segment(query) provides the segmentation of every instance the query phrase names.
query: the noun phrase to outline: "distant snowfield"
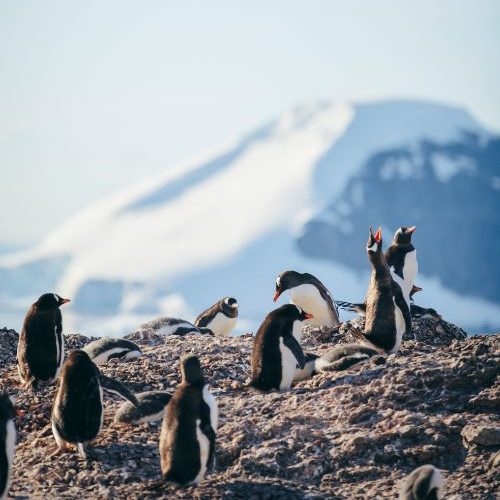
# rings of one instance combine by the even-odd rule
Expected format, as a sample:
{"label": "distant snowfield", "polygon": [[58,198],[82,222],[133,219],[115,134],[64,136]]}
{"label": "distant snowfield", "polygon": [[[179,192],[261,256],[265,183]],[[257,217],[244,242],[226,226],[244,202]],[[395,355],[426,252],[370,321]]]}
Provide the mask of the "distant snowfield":
{"label": "distant snowfield", "polygon": [[[64,314],[66,330],[92,335],[121,335],[129,332],[145,320],[159,315],[178,316],[191,320],[202,310],[228,294],[239,300],[241,318],[237,330],[255,329],[266,314],[276,306],[272,301],[276,274],[287,269],[311,272],[323,281],[337,299],[362,300],[368,281],[368,267],[356,271],[338,265],[305,258],[295,245],[295,238],[307,220],[338,196],[369,154],[382,148],[411,144],[418,139],[431,137],[435,140],[449,140],[465,129],[486,133],[463,110],[417,102],[384,102],[358,104],[325,104],[297,109],[244,138],[239,143],[172,169],[159,178],[148,180],[92,206],[73,217],[53,232],[34,249],[1,258],[0,266],[12,270],[49,258],[63,256],[69,260],[61,275],[54,277],[55,291],[74,300]],[[419,275],[417,283],[425,289],[416,302],[435,307],[448,319],[467,328],[486,324],[500,326],[500,306],[472,298],[465,298],[443,288],[437,280]],[[101,300],[117,306],[110,314],[101,314],[92,308]],[[454,172],[450,165],[442,167],[443,181]],[[365,252],[363,240],[352,252]]]}

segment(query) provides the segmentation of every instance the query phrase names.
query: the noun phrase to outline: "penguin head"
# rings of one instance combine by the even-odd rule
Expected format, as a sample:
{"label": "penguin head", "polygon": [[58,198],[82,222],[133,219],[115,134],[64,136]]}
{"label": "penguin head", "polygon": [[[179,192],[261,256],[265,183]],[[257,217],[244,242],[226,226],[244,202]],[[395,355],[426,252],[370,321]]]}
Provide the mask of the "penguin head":
{"label": "penguin head", "polygon": [[301,284],[301,274],[297,272],[292,270],[288,270],[281,273],[277,276],[275,284],[275,292],[273,300],[276,302],[282,293]]}
{"label": "penguin head", "polygon": [[369,231],[369,235],[367,243],[367,253],[370,258],[374,256],[378,255],[382,253],[382,231],[380,226],[375,234],[373,234],[371,226],[370,225]]}
{"label": "penguin head", "polygon": [[86,352],[80,349],[76,349],[71,351],[62,368],[61,378],[64,378],[66,373],[69,368],[77,368],[79,374],[82,378],[89,377],[96,375],[99,371],[97,367]]}
{"label": "penguin head", "polygon": [[423,290],[422,288],[415,285],[413,285],[411,290],[409,294],[410,299],[413,301],[413,296],[414,294],[419,292]]}
{"label": "penguin head", "polygon": [[43,309],[53,309],[57,308],[66,303],[70,302],[70,299],[63,298],[56,294],[52,293],[45,293],[39,297],[35,304],[36,304],[38,308]]}
{"label": "penguin head", "polygon": [[22,412],[20,410],[16,410],[13,399],[5,393],[0,393],[0,420],[4,421],[11,420],[17,416],[15,415],[22,415]]}
{"label": "penguin head", "polygon": [[313,317],[313,315],[309,313],[306,312],[299,307],[297,306],[295,306],[298,311],[298,319],[299,321],[303,321],[314,318]]}
{"label": "penguin head", "polygon": [[204,379],[202,370],[200,362],[198,356],[189,355],[181,358],[180,364],[182,379],[182,383],[191,385],[196,386],[204,386]]}
{"label": "penguin head", "polygon": [[395,232],[393,240],[393,244],[400,246],[406,246],[411,244],[412,235],[416,230],[416,226],[412,226],[410,227],[401,227]]}
{"label": "penguin head", "polygon": [[303,309],[298,306],[294,304],[285,304],[271,313],[272,314],[277,314],[283,317],[283,316],[291,320],[292,322],[297,321],[304,321],[313,318],[313,315],[304,311]]}
{"label": "penguin head", "polygon": [[237,310],[239,306],[239,305],[236,299],[232,297],[225,297],[223,300],[223,304],[229,308],[235,310]]}

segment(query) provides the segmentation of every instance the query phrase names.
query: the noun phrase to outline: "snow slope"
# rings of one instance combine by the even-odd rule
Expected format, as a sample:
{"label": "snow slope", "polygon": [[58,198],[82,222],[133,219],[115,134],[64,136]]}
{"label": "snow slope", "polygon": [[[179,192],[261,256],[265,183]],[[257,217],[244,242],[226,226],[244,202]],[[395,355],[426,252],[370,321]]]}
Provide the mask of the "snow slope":
{"label": "snow slope", "polygon": [[[437,142],[458,139],[465,129],[485,137],[487,133],[463,110],[421,102],[402,101],[354,104],[323,104],[295,109],[229,147],[169,170],[165,175],[144,182],[99,203],[76,215],[50,234],[36,247],[25,252],[4,257],[0,261],[1,293],[12,309],[12,296],[28,300],[50,287],[73,300],[68,326],[89,334],[124,334],[143,320],[159,314],[182,316],[190,320],[200,311],[223,296],[231,295],[239,299],[241,320],[238,328],[254,327],[273,306],[272,299],[275,274],[289,268],[312,272],[330,286],[335,296],[344,299],[361,299],[366,288],[368,265],[363,269],[352,269],[335,263],[309,258],[299,250],[296,240],[308,220],[341,195],[349,181],[373,152],[390,147],[405,146],[427,138]],[[430,302],[449,319],[467,327],[487,324],[500,325],[500,306],[469,297],[464,308],[464,297],[443,288],[435,277],[419,277],[419,284],[425,288],[421,303]],[[446,165],[441,182],[453,173],[453,166]],[[364,238],[352,252],[364,252]],[[35,277],[43,270],[43,277],[37,284]]]}

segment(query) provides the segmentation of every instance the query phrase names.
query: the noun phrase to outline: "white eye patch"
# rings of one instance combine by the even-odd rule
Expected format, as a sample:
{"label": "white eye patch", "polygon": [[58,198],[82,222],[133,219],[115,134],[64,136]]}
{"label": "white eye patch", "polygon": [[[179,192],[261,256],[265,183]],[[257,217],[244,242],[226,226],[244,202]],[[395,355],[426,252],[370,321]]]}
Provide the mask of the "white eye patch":
{"label": "white eye patch", "polygon": [[302,309],[298,306],[296,306],[297,310],[298,310],[299,314],[302,314]]}
{"label": "white eye patch", "polygon": [[281,283],[280,282],[281,278],[279,275],[276,280],[276,286],[279,287],[280,287]]}
{"label": "white eye patch", "polygon": [[56,301],[57,303],[59,300],[59,296],[55,294],[53,294],[54,298]]}

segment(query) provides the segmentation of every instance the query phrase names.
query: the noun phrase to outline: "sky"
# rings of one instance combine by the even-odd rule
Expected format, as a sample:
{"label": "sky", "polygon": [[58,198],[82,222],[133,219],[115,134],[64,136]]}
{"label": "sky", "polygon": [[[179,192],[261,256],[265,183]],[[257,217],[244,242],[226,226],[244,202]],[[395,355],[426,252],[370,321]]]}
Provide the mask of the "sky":
{"label": "sky", "polygon": [[22,0],[18,1],[0,0],[0,198],[3,210],[0,219],[0,248],[34,243],[81,208],[142,179],[159,174],[176,163],[228,143],[297,105],[325,100],[344,101],[402,97],[428,99],[465,107],[486,127],[500,132],[500,1],[474,0],[407,1],[403,0],[336,0],[169,1],[87,0],[83,2]]}

